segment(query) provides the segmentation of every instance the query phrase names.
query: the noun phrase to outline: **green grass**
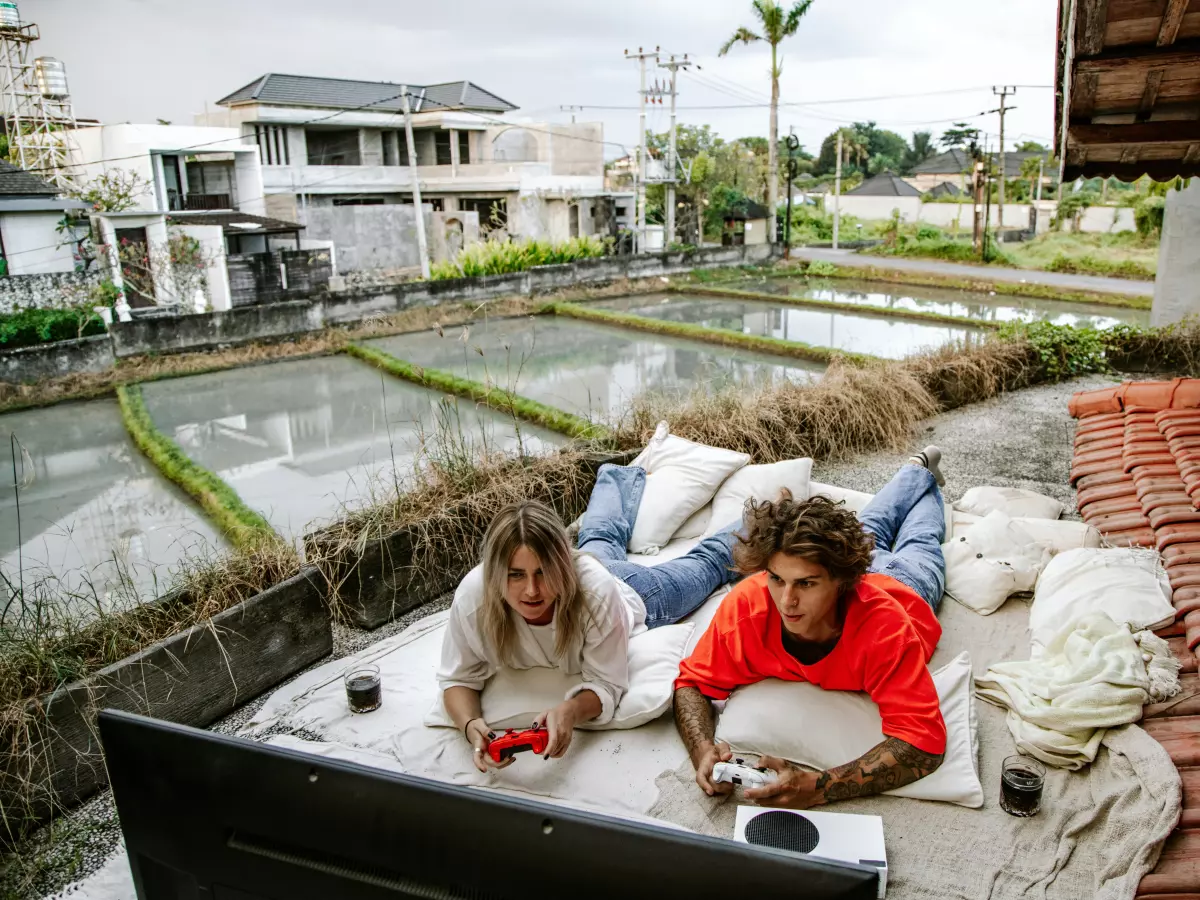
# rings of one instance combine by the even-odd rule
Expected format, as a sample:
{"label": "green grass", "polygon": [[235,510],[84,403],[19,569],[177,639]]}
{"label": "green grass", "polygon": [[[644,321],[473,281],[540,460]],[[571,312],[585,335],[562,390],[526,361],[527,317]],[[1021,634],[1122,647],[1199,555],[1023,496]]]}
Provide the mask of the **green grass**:
{"label": "green grass", "polygon": [[278,536],[264,517],[246,505],[234,490],[216,475],[188,458],[181,448],[159,430],[153,422],[146,407],[139,385],[122,385],[116,391],[123,421],[133,441],[166,478],[178,485],[198,503],[211,520],[236,548],[251,547],[264,541],[277,540]]}
{"label": "green grass", "polygon": [[738,290],[722,287],[691,287],[673,286],[670,291],[683,294],[697,294],[711,296],[723,296],[831,311],[840,311],[864,316],[892,319],[896,318],[965,327],[999,329],[1000,323],[925,311],[889,308],[844,302],[818,300],[810,298]]}
{"label": "green grass", "polygon": [[388,374],[431,389],[470,399],[496,410],[574,438],[586,440],[608,440],[611,436],[609,430],[586,419],[514,393],[502,388],[487,385],[443,371],[419,366],[378,350],[352,343],[345,347],[344,352],[372,365]]}
{"label": "green grass", "polygon": [[540,240],[510,241],[487,241],[471,245],[461,250],[453,260],[437,263],[431,269],[430,280],[439,280],[516,273],[538,266],[562,264],[604,256],[609,247],[604,239],[593,236],[582,236],[559,242]]}
{"label": "green grass", "polygon": [[858,363],[874,361],[876,357],[770,337],[748,335],[731,330],[711,328],[695,324],[660,320],[606,310],[585,307],[569,303],[549,303],[540,308],[542,312],[662,335],[694,340],[717,345],[829,364],[835,359]]}
{"label": "green grass", "polygon": [[1146,238],[1134,232],[1122,232],[1114,234],[1086,234],[1052,233],[1040,236],[1028,242],[1006,246],[1006,251],[1018,267],[1076,274],[1083,274],[1142,280],[1153,280],[1156,274],[1159,249],[1158,237]]}

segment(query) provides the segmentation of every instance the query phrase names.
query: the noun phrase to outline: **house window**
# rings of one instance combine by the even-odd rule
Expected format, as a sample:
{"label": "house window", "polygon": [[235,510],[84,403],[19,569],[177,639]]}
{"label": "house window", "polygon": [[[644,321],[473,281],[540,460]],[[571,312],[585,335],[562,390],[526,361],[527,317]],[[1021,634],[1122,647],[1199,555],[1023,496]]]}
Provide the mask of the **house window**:
{"label": "house window", "polygon": [[508,224],[506,198],[459,198],[459,210],[465,212],[473,211],[478,213],[480,229],[485,233],[500,229],[506,229]]}
{"label": "house window", "polygon": [[290,161],[286,128],[281,126],[273,126],[254,124],[254,131],[255,140],[260,152],[260,157],[263,165],[290,165]]}
{"label": "house window", "polygon": [[384,166],[394,166],[398,165],[398,136],[397,132],[391,131],[383,131],[381,137]]}
{"label": "house window", "polygon": [[459,163],[462,165],[470,164],[470,133],[466,131],[458,131]]}
{"label": "house window", "polygon": [[347,197],[333,197],[332,202],[333,207],[348,206],[363,206],[384,205],[385,201],[383,197],[357,196],[351,196]]}
{"label": "house window", "polygon": [[308,152],[308,165],[332,165],[336,166],[353,165],[361,165],[359,142],[359,133],[357,129],[306,129],[305,133]]}
{"label": "house window", "polygon": [[579,204],[571,204],[569,207],[569,237],[574,238],[579,237],[580,231],[580,209]]}
{"label": "house window", "polygon": [[435,143],[435,164],[439,166],[448,166],[452,164],[451,151],[451,135],[449,131],[438,131],[434,133]]}

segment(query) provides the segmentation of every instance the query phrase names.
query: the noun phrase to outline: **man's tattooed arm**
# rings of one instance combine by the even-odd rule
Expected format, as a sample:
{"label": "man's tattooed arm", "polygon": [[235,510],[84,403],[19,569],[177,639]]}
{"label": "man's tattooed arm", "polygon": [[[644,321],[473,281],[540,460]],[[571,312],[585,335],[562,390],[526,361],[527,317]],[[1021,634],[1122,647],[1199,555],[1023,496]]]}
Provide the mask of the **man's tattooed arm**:
{"label": "man's tattooed arm", "polygon": [[803,809],[852,798],[869,796],[904,786],[930,774],[942,764],[944,754],[929,754],[899,739],[889,737],[858,759],[839,767],[820,772],[804,771],[776,757],[764,757],[759,764],[774,769],[778,776],[777,781],[745,792],[746,797],[765,806]]}
{"label": "man's tattooed arm", "polygon": [[941,765],[945,755],[927,753],[898,738],[888,737],[855,761],[817,774],[815,789],[822,799],[817,802],[826,803],[856,797],[869,796],[908,785],[932,773]]}
{"label": "man's tattooed arm", "polygon": [[711,702],[696,687],[683,687],[676,690],[674,696],[674,714],[678,731],[694,764],[699,753],[713,745],[715,734],[715,724]]}

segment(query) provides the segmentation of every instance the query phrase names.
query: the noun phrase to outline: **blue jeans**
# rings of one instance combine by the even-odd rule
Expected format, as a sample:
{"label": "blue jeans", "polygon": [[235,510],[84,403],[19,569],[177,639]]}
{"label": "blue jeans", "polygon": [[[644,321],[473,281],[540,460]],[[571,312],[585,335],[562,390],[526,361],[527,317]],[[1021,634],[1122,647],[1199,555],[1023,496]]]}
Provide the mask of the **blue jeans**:
{"label": "blue jeans", "polygon": [[941,547],[945,532],[945,513],[943,500],[932,473],[922,466],[909,464],[902,467],[890,482],[867,504],[858,517],[875,541],[876,549],[869,571],[890,576],[912,588],[929,603],[935,612],[939,609],[945,586],[945,563]]}
{"label": "blue jeans", "polygon": [[646,607],[648,628],[676,623],[699,607],[713,591],[737,577],[732,570],[733,532],[741,522],[732,523],[720,533],[701,541],[684,556],[653,566],[645,566],[627,561],[626,552],[645,487],[646,473],[642,468],[604,464],[600,469],[578,536],[578,549],[597,558],[610,573],[630,586],[640,595]]}

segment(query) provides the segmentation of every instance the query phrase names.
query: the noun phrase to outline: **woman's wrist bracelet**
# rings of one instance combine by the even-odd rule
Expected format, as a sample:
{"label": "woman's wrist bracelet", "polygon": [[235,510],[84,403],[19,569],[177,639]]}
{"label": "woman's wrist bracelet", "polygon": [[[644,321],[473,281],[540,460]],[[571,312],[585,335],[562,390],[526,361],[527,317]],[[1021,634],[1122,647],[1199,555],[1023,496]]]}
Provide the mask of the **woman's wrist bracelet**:
{"label": "woman's wrist bracelet", "polygon": [[464,737],[466,737],[470,742],[470,738],[468,733],[469,727],[471,723],[477,720],[483,720],[483,717],[474,717],[468,720],[468,722],[464,725],[463,730]]}

